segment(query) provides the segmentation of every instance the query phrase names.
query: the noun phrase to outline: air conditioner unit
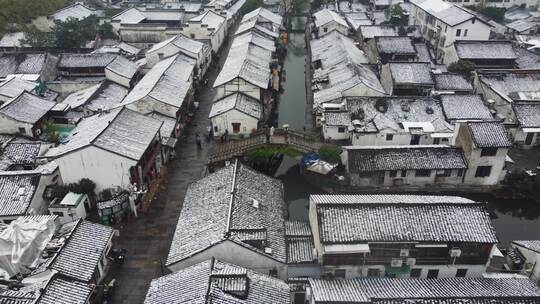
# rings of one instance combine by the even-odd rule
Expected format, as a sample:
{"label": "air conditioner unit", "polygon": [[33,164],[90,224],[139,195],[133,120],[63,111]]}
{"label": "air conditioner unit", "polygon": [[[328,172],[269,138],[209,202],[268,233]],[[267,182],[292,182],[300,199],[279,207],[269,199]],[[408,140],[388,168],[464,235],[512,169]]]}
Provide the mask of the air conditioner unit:
{"label": "air conditioner unit", "polygon": [[452,248],[450,251],[450,257],[455,258],[460,257],[461,255],[461,249],[457,248]]}
{"label": "air conditioner unit", "polygon": [[416,263],[416,258],[407,258],[406,263],[407,266],[414,266]]}
{"label": "air conditioner unit", "polygon": [[400,257],[408,257],[409,255],[409,249],[401,249],[400,252]]}
{"label": "air conditioner unit", "polygon": [[391,267],[401,267],[403,263],[403,260],[401,259],[395,259],[395,258],[391,260]]}

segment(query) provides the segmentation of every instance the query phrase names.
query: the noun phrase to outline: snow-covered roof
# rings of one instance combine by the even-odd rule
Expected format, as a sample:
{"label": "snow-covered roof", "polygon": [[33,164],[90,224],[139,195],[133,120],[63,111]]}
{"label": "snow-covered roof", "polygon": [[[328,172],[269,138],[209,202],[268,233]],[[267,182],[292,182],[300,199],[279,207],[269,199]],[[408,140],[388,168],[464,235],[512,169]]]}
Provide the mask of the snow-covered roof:
{"label": "snow-covered roof", "polygon": [[484,103],[479,95],[445,95],[441,95],[441,102],[445,115],[448,120],[493,120],[493,116],[490,111]]}
{"label": "snow-covered roof", "polygon": [[250,31],[258,33],[260,35],[265,36],[268,38],[277,39],[279,36],[279,34],[263,26],[259,25],[255,19],[240,24],[235,33],[235,36],[237,36]]}
{"label": "snow-covered roof", "polygon": [[415,46],[414,46],[411,38],[406,36],[404,37],[397,37],[391,36],[389,37],[375,37],[375,42],[379,53],[388,54],[416,54],[417,52]]}
{"label": "snow-covered roof", "polygon": [[215,303],[257,304],[261,303],[290,304],[290,289],[288,284],[276,278],[238,266],[217,260],[207,260],[165,276],[152,280],[144,304],[158,304],[181,303],[204,304],[209,298]]}
{"label": "snow-covered roof", "polygon": [[69,236],[68,240],[56,256],[50,267],[62,274],[71,278],[85,282],[92,282],[98,265],[106,252],[110,241],[113,235],[113,229],[110,227],[94,223],[84,220],[79,220],[74,229]]}
{"label": "snow-covered roof", "polygon": [[123,104],[127,104],[136,102],[144,98],[148,97],[160,102],[179,108],[181,108],[192,85],[191,78],[193,69],[196,63],[195,59],[182,54],[178,54],[170,57],[159,62],[143,77],[124,99]]}
{"label": "snow-covered roof", "polygon": [[78,68],[104,68],[112,62],[118,55],[113,54],[103,53],[85,54],[71,53],[65,53],[61,55],[57,67],[61,69]]}
{"label": "snow-covered roof", "polygon": [[[180,215],[167,259],[166,264],[170,265],[182,261],[219,243],[226,241],[230,241],[265,256],[281,262],[286,262],[286,246],[284,228],[286,209],[283,199],[282,186],[281,182],[265,175],[254,171],[237,162],[207,176],[191,184],[185,196],[183,209]],[[247,244],[251,239],[266,244],[258,247]]]}
{"label": "snow-covered roof", "polygon": [[312,263],[316,258],[313,253],[314,247],[311,230],[308,222],[290,221],[285,221],[285,231],[287,242],[287,261],[289,264],[304,263]]}
{"label": "snow-covered roof", "polygon": [[0,216],[20,216],[28,213],[30,205],[40,181],[40,174],[28,174],[0,175]]}
{"label": "snow-covered roof", "polygon": [[39,292],[34,293],[40,297],[32,304],[72,304],[87,303],[91,297],[95,286],[59,276],[50,280],[46,287],[42,289],[44,290],[39,296]]}
{"label": "snow-covered roof", "polygon": [[361,25],[359,28],[363,39],[371,39],[376,37],[389,36],[398,36],[397,32],[393,27],[384,25]]}
{"label": "snow-covered roof", "polygon": [[81,20],[88,17],[92,15],[96,15],[95,11],[80,3],[77,3],[70,5],[61,9],[57,11],[52,15],[53,19],[64,22],[71,18]]}
{"label": "snow-covered roof", "polygon": [[129,91],[122,86],[109,81],[105,81],[98,84],[70,94],[61,102],[69,105],[72,109],[76,109],[82,106],[86,106],[90,110],[95,112],[99,110],[109,110],[113,108],[118,107]]}
{"label": "snow-covered roof", "polygon": [[414,146],[360,146],[344,147],[349,157],[348,166],[351,173],[369,172],[395,170],[418,170],[463,169],[468,168],[462,150],[451,147],[436,145],[416,145]]}
{"label": "snow-covered roof", "polygon": [[33,141],[21,140],[15,136],[11,137],[11,136],[1,143],[3,150],[0,156],[0,171],[6,171],[18,168],[18,167],[25,166],[33,167],[40,150],[41,144],[42,143]]}
{"label": "snow-covered roof", "polygon": [[12,33],[6,33],[0,40],[0,48],[12,48],[21,47],[23,46],[21,42],[22,39],[23,41],[26,37],[24,32],[16,32]]}
{"label": "snow-covered roof", "polygon": [[540,240],[514,240],[516,241],[512,241],[512,243],[518,246],[540,253]]}
{"label": "snow-covered roof", "polygon": [[517,121],[521,128],[536,128],[540,127],[540,104],[533,102],[529,103],[516,103],[512,105],[513,110]]}
{"label": "snow-covered roof", "polygon": [[250,42],[242,43],[235,43],[233,40],[234,47],[230,48],[227,59],[225,61],[222,68],[213,85],[215,87],[222,85],[236,78],[240,78],[263,89],[267,89],[269,85],[271,73],[270,68],[270,63],[272,59],[272,52]]}
{"label": "snow-covered roof", "polygon": [[132,79],[139,69],[139,66],[134,62],[122,56],[118,56],[114,59],[107,65],[106,69],[116,74],[129,79]]}
{"label": "snow-covered roof", "polygon": [[354,12],[352,13],[347,13],[345,14],[345,18],[348,22],[353,28],[354,30],[358,30],[361,25],[372,25],[372,21],[368,17],[366,12]]}
{"label": "snow-covered roof", "polygon": [[386,93],[374,71],[367,65],[368,60],[365,54],[355,45],[353,40],[336,31],[333,31],[315,40],[311,40],[312,57],[311,59],[314,64],[320,63],[321,68],[314,70],[313,83],[328,83],[314,90],[314,102],[313,107],[316,108],[321,104],[335,99],[343,97],[342,93],[352,87],[362,84],[370,88],[383,94]]}
{"label": "snow-covered roof", "polygon": [[163,122],[143,115],[135,111],[125,108],[124,107],[103,132],[93,141],[93,145],[109,151],[115,153],[122,155],[135,160],[139,160],[147,149],[153,142]]}
{"label": "snow-covered roof", "polygon": [[162,122],[138,113],[126,108],[121,108],[84,118],[77,126],[59,145],[48,150],[45,156],[52,158],[60,157],[66,154],[91,145],[101,148],[110,152],[119,154],[131,159],[139,160],[140,158],[154,139],[161,126]]}
{"label": "snow-covered roof", "polygon": [[38,88],[38,83],[25,80],[20,78],[15,77],[0,83],[0,95],[9,98],[14,98],[18,96],[25,91],[32,92],[37,86]]}
{"label": "snow-covered roof", "polygon": [[502,95],[503,98],[511,98],[507,96],[512,93],[525,92],[536,92],[540,91],[540,72],[535,70],[530,71],[526,70],[507,70],[499,72],[484,72],[479,73],[480,80],[487,85],[498,94]]}
{"label": "snow-covered roof", "polygon": [[265,37],[261,35],[254,31],[250,31],[240,35],[236,36],[233,42],[232,47],[243,44],[246,44],[250,43],[265,49],[274,53],[276,49],[274,40]]}
{"label": "snow-covered roof", "polygon": [[516,20],[512,22],[505,25],[508,28],[515,31],[520,32],[521,32],[533,29],[539,26],[537,25],[539,24],[525,20]]}
{"label": "snow-covered roof", "polygon": [[468,126],[471,133],[474,144],[479,148],[507,148],[512,147],[512,141],[508,132],[502,122],[469,122]]}
{"label": "snow-covered roof", "polygon": [[6,103],[0,107],[0,114],[20,122],[34,124],[40,120],[44,116],[54,107],[56,103],[41,98],[25,91],[18,96]]}
{"label": "snow-covered roof", "polygon": [[283,21],[283,17],[264,8],[260,7],[256,9],[244,15],[244,16],[241,21],[241,23],[242,23],[256,19],[259,22],[264,22],[266,21],[271,22],[276,25],[279,26],[281,25]]}
{"label": "snow-covered roof", "polygon": [[209,115],[210,119],[217,116],[234,109],[240,112],[259,120],[262,118],[262,107],[259,101],[251,97],[240,92],[238,92],[229,95],[218,100],[213,104]]}
{"label": "snow-covered roof", "polygon": [[140,10],[136,8],[130,8],[112,17],[111,20],[113,22],[117,22],[121,24],[137,24],[143,21],[146,17],[144,13]]}
{"label": "snow-covered roof", "polygon": [[435,74],[433,76],[435,83],[435,90],[462,91],[469,91],[472,93],[473,89],[472,84],[467,81],[462,75],[457,74],[445,73]]}
{"label": "snow-covered roof", "polygon": [[171,44],[179,48],[182,53],[188,56],[193,57],[193,53],[197,56],[201,55],[205,45],[204,43],[189,38],[181,34],[175,36],[161,42],[153,45],[147,52],[148,53],[156,52],[165,46]]}
{"label": "snow-covered roof", "polygon": [[354,244],[374,242],[461,242],[484,243],[497,243],[497,238],[485,203],[477,203],[463,198],[414,195],[339,195],[335,197],[331,195],[311,195],[310,202],[317,212],[320,242],[324,244]]}
{"label": "snow-covered roof", "polygon": [[517,56],[510,41],[498,41],[494,40],[490,41],[472,41],[463,40],[454,42],[454,46],[458,57],[463,60],[472,60],[485,59],[490,60],[503,59],[507,60],[516,59]]}
{"label": "snow-covered roof", "polygon": [[194,17],[189,20],[188,22],[196,22],[207,26],[208,29],[213,29],[214,31],[212,32],[216,32],[226,21],[226,19],[223,15],[218,14],[211,10],[209,10],[199,15]]}
{"label": "snow-covered roof", "polygon": [[401,63],[393,62],[389,63],[389,67],[392,78],[394,84],[404,84],[409,85],[407,84],[415,85],[413,84],[426,85],[435,85],[431,73],[431,69],[430,64],[426,63]]}
{"label": "snow-covered roof", "polygon": [[353,120],[357,120],[360,124],[355,125],[355,131],[361,133],[379,132],[385,130],[392,130],[395,132],[411,132],[410,128],[403,126],[407,123],[420,123],[423,133],[453,133],[453,126],[446,122],[442,107],[435,99],[428,97],[395,97],[346,97],[347,109]]}
{"label": "snow-covered roof", "polygon": [[474,18],[477,18],[473,14],[464,9],[459,6],[447,1],[439,0],[411,0],[410,2],[414,5],[418,7],[441,21],[446,24],[453,26]]}
{"label": "snow-covered roof", "polygon": [[315,18],[314,22],[316,27],[320,27],[325,25],[332,21],[337,23],[347,28],[349,27],[345,19],[340,15],[336,12],[328,9],[323,9],[313,14],[314,18]]}
{"label": "snow-covered roof", "polygon": [[160,130],[160,133],[162,137],[170,137],[171,135],[175,130],[177,120],[176,118],[164,115],[158,112],[152,112],[145,115],[147,116],[163,122],[163,124]]}
{"label": "snow-covered roof", "polygon": [[[529,303],[529,301],[539,301],[540,293],[535,283],[529,279],[513,278],[502,279],[498,278],[460,278],[424,279],[409,278],[405,279],[389,278],[360,278],[353,280],[333,280],[309,279],[314,301],[316,303],[403,303],[461,303]],[[397,300],[394,302],[386,302],[389,300]]]}
{"label": "snow-covered roof", "polygon": [[9,75],[16,74],[41,74],[41,73],[45,67],[48,55],[45,53],[29,54],[19,53],[14,54],[0,54],[0,78],[5,78]]}
{"label": "snow-covered roof", "polygon": [[335,112],[331,111],[333,112],[324,112],[324,124],[327,126],[348,126],[352,125],[351,122],[351,117],[350,113],[345,111],[343,112]]}

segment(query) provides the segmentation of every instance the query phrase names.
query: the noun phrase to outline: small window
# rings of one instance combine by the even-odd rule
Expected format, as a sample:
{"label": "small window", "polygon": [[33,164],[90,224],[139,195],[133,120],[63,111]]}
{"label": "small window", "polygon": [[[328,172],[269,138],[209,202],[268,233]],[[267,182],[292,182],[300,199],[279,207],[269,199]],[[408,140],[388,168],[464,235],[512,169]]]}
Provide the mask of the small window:
{"label": "small window", "polygon": [[447,138],[442,138],[442,142],[447,142],[450,140]]}
{"label": "small window", "polygon": [[413,278],[419,278],[421,277],[422,269],[420,268],[413,268],[412,270],[411,268],[410,277]]}
{"label": "small window", "polygon": [[451,169],[445,169],[443,170],[437,171],[436,176],[439,177],[450,177],[451,175]]}
{"label": "small window", "polygon": [[323,31],[326,33],[328,30],[328,28],[323,28]]}
{"label": "small window", "polygon": [[406,176],[407,170],[401,170],[400,174],[401,172],[400,176],[402,177],[405,177]]}
{"label": "small window", "polygon": [[463,176],[464,170],[465,169],[458,169],[457,174],[458,178],[459,177]]}
{"label": "small window", "polygon": [[25,128],[19,128],[19,133],[22,134],[26,134],[26,132]]}
{"label": "small window", "polygon": [[439,271],[440,270],[434,269],[430,270],[428,270],[427,277],[429,279],[436,279],[438,277]]}
{"label": "small window", "polygon": [[490,175],[492,166],[478,166],[475,175],[475,177],[487,177]]}
{"label": "small window", "polygon": [[[471,22],[473,25],[475,22],[475,18],[473,18]],[[479,2],[479,0],[475,0],[475,2]]]}
{"label": "small window", "polygon": [[420,170],[416,170],[415,172],[415,176],[418,177],[429,177],[431,174],[431,170],[427,169],[422,169]]}
{"label": "small window", "polygon": [[481,157],[488,156],[495,156],[497,153],[498,148],[482,148],[481,153]]}
{"label": "small window", "polygon": [[54,216],[55,215],[61,217],[65,216],[64,215],[64,213],[62,212],[52,212]]}
{"label": "small window", "polygon": [[458,269],[456,273],[456,277],[466,277],[467,271],[467,269]]}
{"label": "small window", "polygon": [[346,275],[346,270],[344,269],[336,269],[335,272],[335,278],[342,278],[344,279]]}
{"label": "small window", "polygon": [[386,134],[386,141],[392,141],[393,140],[393,136],[395,135],[392,134]]}
{"label": "small window", "polygon": [[240,125],[242,124],[238,123],[232,123],[233,131],[233,133],[239,133],[240,131]]}
{"label": "small window", "polygon": [[346,127],[338,127],[338,133],[345,133],[346,129]]}
{"label": "small window", "polygon": [[433,144],[437,145],[440,144],[440,138],[434,138],[433,143]]}
{"label": "small window", "polygon": [[447,31],[448,27],[449,26],[445,25],[445,34]]}
{"label": "small window", "polygon": [[467,37],[468,31],[468,29],[465,29],[464,33],[464,37]]}
{"label": "small window", "polygon": [[389,176],[393,178],[396,177],[397,177],[397,170],[392,170],[389,172]]}
{"label": "small window", "polygon": [[164,58],[164,54],[162,53],[158,53],[158,57],[160,60]]}
{"label": "small window", "polygon": [[456,37],[460,37],[461,35],[461,29],[457,29],[456,32]]}
{"label": "small window", "polygon": [[218,133],[216,132],[218,132],[218,127],[216,126],[214,126],[214,132]]}
{"label": "small window", "polygon": [[380,270],[376,268],[369,268],[368,271],[367,276],[370,277],[379,277],[380,275]]}
{"label": "small window", "polygon": [[195,38],[195,34],[191,33],[190,36],[190,38],[194,39]]}

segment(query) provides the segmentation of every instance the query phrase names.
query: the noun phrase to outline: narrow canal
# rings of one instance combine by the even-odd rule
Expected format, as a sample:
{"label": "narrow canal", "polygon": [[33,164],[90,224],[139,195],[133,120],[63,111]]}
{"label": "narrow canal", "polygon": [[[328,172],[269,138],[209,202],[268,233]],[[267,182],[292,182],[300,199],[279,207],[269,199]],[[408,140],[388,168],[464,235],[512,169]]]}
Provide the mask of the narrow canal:
{"label": "narrow canal", "polygon": [[[289,124],[290,128],[302,131],[305,121],[306,93],[305,84],[305,66],[306,60],[305,35],[303,31],[306,25],[306,17],[292,17],[291,22],[291,29],[287,49],[287,53],[283,66],[285,76],[281,86],[283,90],[280,98],[278,118],[278,125]],[[477,201],[486,201],[499,239],[503,245],[507,245],[510,241],[518,239],[540,239],[540,204],[516,200],[500,200],[488,195],[477,195],[468,197]],[[301,175],[299,167],[300,157],[285,156],[284,160],[274,176],[284,182],[284,197],[288,207],[290,220],[308,221],[309,194],[325,193],[320,189],[307,183]]]}
{"label": "narrow canal", "polygon": [[291,29],[289,32],[289,41],[287,45],[287,53],[284,62],[282,75],[284,79],[282,83],[282,88],[283,92],[280,97],[278,120],[278,126],[281,127],[287,123],[291,129],[302,130],[305,122],[306,93],[305,86],[305,76],[306,48],[304,31],[306,24],[306,17],[292,17],[291,22]]}

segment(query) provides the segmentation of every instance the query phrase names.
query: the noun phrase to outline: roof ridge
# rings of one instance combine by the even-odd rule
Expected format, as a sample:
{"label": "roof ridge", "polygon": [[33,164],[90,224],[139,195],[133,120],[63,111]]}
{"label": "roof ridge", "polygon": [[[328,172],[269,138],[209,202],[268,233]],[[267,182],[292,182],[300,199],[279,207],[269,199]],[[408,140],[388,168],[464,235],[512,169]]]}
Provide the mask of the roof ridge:
{"label": "roof ridge", "polygon": [[[108,121],[108,122],[107,126],[96,135],[89,143],[89,145],[94,145],[94,142],[110,127],[120,114],[121,113],[126,109],[125,105],[123,106],[121,106],[119,111],[116,114],[112,120]],[[103,112],[105,113],[95,114],[98,115],[105,115],[111,113],[109,112]]]}

